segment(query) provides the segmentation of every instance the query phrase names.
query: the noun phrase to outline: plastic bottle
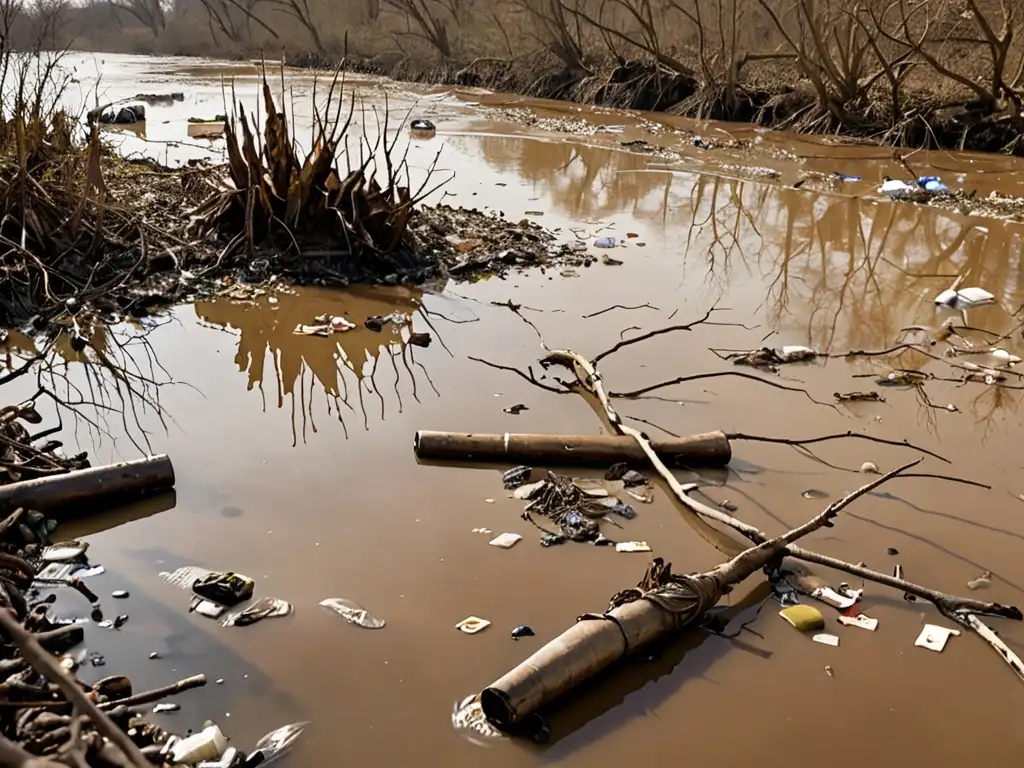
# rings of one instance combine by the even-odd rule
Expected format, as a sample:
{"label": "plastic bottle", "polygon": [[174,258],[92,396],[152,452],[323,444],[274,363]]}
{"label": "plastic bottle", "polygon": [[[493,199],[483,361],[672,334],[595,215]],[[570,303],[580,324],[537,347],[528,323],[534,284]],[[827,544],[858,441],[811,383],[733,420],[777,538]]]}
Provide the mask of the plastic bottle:
{"label": "plastic bottle", "polygon": [[192,735],[176,743],[171,751],[171,763],[176,764],[193,764],[208,760],[217,760],[228,747],[227,739],[217,725],[208,720],[203,731]]}

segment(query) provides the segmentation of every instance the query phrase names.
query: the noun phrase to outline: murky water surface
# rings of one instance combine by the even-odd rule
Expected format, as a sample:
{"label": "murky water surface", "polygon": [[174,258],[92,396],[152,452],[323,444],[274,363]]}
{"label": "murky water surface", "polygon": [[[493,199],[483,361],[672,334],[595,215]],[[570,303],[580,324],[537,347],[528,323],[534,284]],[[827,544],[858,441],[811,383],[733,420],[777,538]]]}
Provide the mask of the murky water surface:
{"label": "murky water surface", "polygon": [[[839,648],[815,644],[777,617],[773,602],[736,641],[692,633],[648,660],[629,663],[567,701],[552,717],[553,742],[546,746],[463,738],[451,728],[452,704],[484,686],[644,572],[646,557],[575,544],[545,550],[492,469],[418,465],[411,446],[416,429],[494,432],[599,433],[602,423],[582,397],[551,394],[470,357],[525,369],[542,354],[535,331],[499,303],[514,300],[550,345],[594,355],[632,333],[696,319],[714,305],[719,325],[659,336],[601,361],[607,387],[622,392],[696,373],[738,370],[708,348],[752,349],[762,344],[807,344],[833,352],[889,348],[905,326],[941,323],[933,298],[959,274],[997,295],[997,304],[967,312],[969,325],[1003,334],[1024,298],[1020,226],[881,201],[873,192],[883,173],[900,173],[891,151],[739,131],[736,136],[760,139],[753,150],[699,150],[672,133],[679,127],[722,139],[726,129],[450,90],[415,93],[393,84],[356,79],[367,106],[428,117],[439,126],[435,139],[412,142],[410,165],[425,169],[440,148],[439,166],[454,172],[446,202],[499,210],[515,220],[530,212],[567,239],[614,236],[620,266],[595,265],[570,278],[536,272],[423,294],[406,291],[297,289],[245,302],[218,300],[179,308],[147,337],[166,429],[151,411],[105,418],[115,442],[79,421],[77,439],[98,461],[135,455],[145,427],[152,449],[174,457],[176,493],[81,522],[108,573],[94,580],[101,590],[130,589],[130,624],[118,634],[90,628],[89,644],[107,652],[139,687],[202,672],[225,683],[186,695],[169,723],[194,727],[213,717],[243,747],[284,721],[312,720],[293,765],[380,765],[609,766],[671,758],[699,766],[829,764],[1009,764],[1024,746],[1016,710],[1024,688],[989,647],[965,633],[938,655],[912,646],[923,619],[947,625],[935,611],[868,583],[864,610],[881,621],[877,633],[839,626]],[[839,405],[732,377],[698,380],[615,403],[622,414],[683,434],[715,429],[796,438],[851,431],[923,445],[953,461],[925,460],[926,469],[991,484],[991,490],[920,478],[903,480],[859,501],[831,528],[812,536],[814,549],[888,572],[897,561],[911,580],[960,594],[984,570],[994,575],[985,599],[1024,604],[1024,500],[1019,379],[1011,375],[1007,388],[936,381],[919,390],[881,389],[857,375],[888,372],[894,358],[859,358],[785,367],[773,380],[832,403],[833,393],[877,389],[886,402]],[[703,474],[709,498],[737,505],[736,515],[773,532],[806,520],[827,502],[800,494],[811,487],[836,496],[864,481],[854,470],[869,459],[885,471],[920,453],[852,440],[814,446],[817,460],[786,446],[735,441],[733,471]],[[144,137],[119,133],[125,149],[181,161],[218,146],[188,139],[184,118],[222,113],[227,79],[255,105],[256,70],[237,64],[82,55],[77,69],[87,92],[100,72],[102,100],[181,90],[185,100],[151,110]],[[291,600],[295,615],[232,629],[186,612],[187,598],[156,575],[184,564],[235,570],[254,577],[258,594]],[[625,525],[627,538],[645,539],[679,570],[705,569],[720,561],[657,486],[656,500]],[[1021,164],[1002,158],[943,154],[913,156],[915,169],[937,169],[950,184],[1020,192]],[[434,335],[429,349],[404,345],[408,332],[357,330],[330,338],[295,336],[292,328],[326,311],[358,322],[397,310],[411,315],[413,329]],[[527,107],[623,132],[536,133],[502,120],[488,105]],[[317,605],[330,596],[354,600],[388,623],[379,631],[362,630]],[[807,170],[861,175],[865,182],[790,188]],[[618,143],[638,138],[679,151],[680,161],[622,150]],[[289,73],[285,84],[308,120],[312,77]],[[946,363],[909,353],[898,364],[956,378]],[[488,546],[480,527],[526,537],[510,551]],[[476,636],[457,632],[454,624],[472,614],[494,623]],[[755,604],[764,594],[753,579],[727,599]],[[999,621],[1000,635],[1022,652],[1024,627]],[[752,178],[749,166],[777,169],[781,179]],[[514,642],[508,632],[525,622],[537,635]],[[1019,331],[1001,345],[1022,355]],[[516,417],[502,411],[517,402],[529,407]]]}

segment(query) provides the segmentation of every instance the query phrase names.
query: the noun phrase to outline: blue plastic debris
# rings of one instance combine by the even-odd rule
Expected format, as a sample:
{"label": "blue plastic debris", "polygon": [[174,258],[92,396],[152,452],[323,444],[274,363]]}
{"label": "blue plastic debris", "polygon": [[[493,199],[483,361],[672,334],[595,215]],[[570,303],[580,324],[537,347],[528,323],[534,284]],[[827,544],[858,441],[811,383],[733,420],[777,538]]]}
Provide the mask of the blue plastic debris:
{"label": "blue plastic debris", "polygon": [[595,247],[604,248],[612,248],[616,246],[616,242],[615,238],[611,237],[603,237],[595,240],[594,245]]}
{"label": "blue plastic debris", "polygon": [[950,191],[949,190],[948,186],[941,182],[940,177],[934,176],[923,176],[918,179],[919,186],[929,192],[937,193]]}
{"label": "blue plastic debris", "polygon": [[833,175],[836,179],[841,181],[848,182],[857,182],[862,181],[862,177],[858,176],[848,175],[835,171],[834,170]]}

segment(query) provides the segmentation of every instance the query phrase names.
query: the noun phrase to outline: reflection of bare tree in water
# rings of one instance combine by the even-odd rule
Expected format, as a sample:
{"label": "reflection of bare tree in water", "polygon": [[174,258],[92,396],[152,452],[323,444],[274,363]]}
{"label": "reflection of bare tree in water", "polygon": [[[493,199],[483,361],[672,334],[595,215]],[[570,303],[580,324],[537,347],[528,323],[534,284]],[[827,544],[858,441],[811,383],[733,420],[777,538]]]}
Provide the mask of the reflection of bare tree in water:
{"label": "reflection of bare tree in water", "polygon": [[169,418],[161,406],[159,391],[173,380],[159,362],[148,336],[161,323],[148,321],[145,325],[128,323],[112,326],[98,323],[89,328],[78,328],[80,335],[73,335],[69,329],[58,330],[34,339],[13,332],[0,347],[5,369],[0,374],[0,383],[17,382],[29,391],[33,378],[35,389],[27,399],[42,407],[49,404],[56,410],[58,425],[32,436],[35,441],[64,431],[63,416],[68,415],[74,425],[73,436],[81,443],[80,431],[84,431],[95,448],[104,438],[116,443],[124,437],[139,451],[151,452],[150,438],[154,424],[166,431]]}
{"label": "reflection of bare tree in water", "polygon": [[[243,302],[224,299],[195,303],[196,316],[214,325],[238,329],[238,344],[235,360],[239,370],[248,374],[248,390],[259,389],[266,409],[264,379],[269,361],[275,378],[276,407],[291,407],[294,445],[318,430],[316,416],[318,389],[326,396],[327,415],[338,419],[347,438],[346,411],[353,415],[361,413],[364,429],[369,429],[370,413],[378,409],[383,422],[390,407],[403,412],[403,387],[417,403],[424,385],[438,393],[424,365],[416,359],[415,348],[406,343],[415,323],[421,322],[434,331],[435,340],[442,344],[417,291],[368,289],[341,292],[307,289],[277,295],[277,302],[272,304],[265,299]],[[344,316],[358,326],[354,330],[325,337],[295,335],[294,329],[321,314]],[[387,316],[395,312],[414,317],[414,323],[400,329],[388,324],[381,332],[373,332],[362,325],[367,316]]]}

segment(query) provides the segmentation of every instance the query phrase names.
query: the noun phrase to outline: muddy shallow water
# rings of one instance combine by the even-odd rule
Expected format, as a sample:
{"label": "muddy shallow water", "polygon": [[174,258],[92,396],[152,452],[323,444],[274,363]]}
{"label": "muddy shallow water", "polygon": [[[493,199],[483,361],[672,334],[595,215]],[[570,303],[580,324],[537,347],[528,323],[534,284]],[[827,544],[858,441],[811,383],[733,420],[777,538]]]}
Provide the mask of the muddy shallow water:
{"label": "muddy shallow water", "polygon": [[[1017,325],[1011,313],[1024,301],[1020,226],[876,200],[870,193],[882,175],[899,170],[888,151],[766,136],[752,150],[701,152],[672,133],[676,128],[721,136],[725,128],[565,107],[571,118],[624,127],[623,133],[534,133],[475,103],[553,108],[493,95],[427,92],[416,109],[439,124],[436,139],[414,145],[412,163],[425,166],[443,142],[442,166],[455,171],[445,202],[493,208],[516,220],[533,211],[565,239],[614,235],[621,267],[596,264],[569,278],[550,270],[449,287],[442,292],[298,289],[239,303],[222,299],[179,308],[149,336],[166,430],[152,412],[105,421],[116,442],[79,422],[76,437],[96,462],[135,455],[145,427],[153,451],[171,454],[177,473],[176,493],[70,525],[66,534],[86,533],[108,573],[94,579],[96,592],[130,589],[129,624],[117,634],[89,626],[86,639],[141,688],[200,672],[225,683],[185,695],[166,723],[193,728],[214,717],[242,748],[285,720],[313,721],[291,764],[307,766],[429,763],[450,766],[604,766],[669,757],[700,765],[789,765],[825,756],[834,765],[1009,763],[1024,744],[1014,707],[1024,688],[990,648],[966,633],[937,655],[912,646],[923,619],[948,626],[935,610],[868,583],[863,609],[881,622],[877,632],[834,626],[841,647],[817,645],[778,618],[773,601],[735,641],[697,633],[624,666],[565,702],[551,718],[553,741],[545,747],[507,740],[481,748],[451,729],[451,708],[643,574],[647,559],[578,543],[545,550],[492,469],[417,464],[411,442],[416,429],[500,432],[599,432],[602,423],[581,396],[550,394],[469,357],[525,369],[542,353],[535,331],[498,302],[518,302],[549,345],[594,355],[628,334],[698,318],[714,304],[718,323],[628,346],[600,363],[608,388],[619,392],[695,373],[736,370],[707,349],[791,343],[833,351],[886,349],[906,325],[935,325],[945,318],[931,300],[959,274],[997,295],[998,304],[968,312],[968,324],[1001,333]],[[918,584],[1007,603],[1024,603],[1024,516],[1020,392],[980,384],[928,383],[931,408],[915,391],[885,390],[886,402],[818,405],[802,395],[727,376],[652,392],[662,399],[617,400],[619,411],[683,434],[715,429],[795,438],[850,431],[925,445],[953,462],[926,459],[923,469],[992,484],[992,491],[927,479],[903,479],[854,504],[835,525],[812,536],[808,547],[888,572],[897,561]],[[734,442],[733,472],[704,473],[707,497],[736,504],[738,516],[771,532],[803,522],[827,503],[800,496],[809,487],[837,496],[864,482],[854,470],[868,459],[886,471],[920,454],[851,439],[814,448],[827,465],[781,445]],[[284,597],[297,605],[294,617],[231,630],[186,612],[187,596],[161,582],[156,573],[189,564],[237,570],[256,579],[258,594]],[[117,94],[166,88],[212,96],[235,65],[105,56],[98,65],[107,88]],[[679,570],[706,569],[723,558],[700,539],[661,487],[619,535],[647,541]],[[831,403],[833,393],[878,388],[856,374],[888,371],[885,357],[787,367],[769,378]],[[327,339],[292,335],[294,326],[326,311],[360,321],[396,310],[413,313],[413,329],[435,337],[429,349],[403,346],[401,333],[360,329]],[[1007,159],[942,153],[914,161],[979,190],[1012,190],[1022,166]],[[355,599],[389,622],[377,633],[353,627],[316,605],[333,596]],[[836,189],[788,186],[810,169],[864,175],[865,179]],[[399,86],[363,81],[364,96],[411,106],[417,96]],[[634,136],[675,148],[682,159],[669,161],[616,146]],[[508,552],[489,546],[476,527],[521,533],[525,539]],[[1024,626],[992,621],[1010,646],[1024,651]],[[453,625],[472,614],[494,622],[479,635],[462,635]],[[764,590],[753,578],[727,600],[756,605]],[[908,354],[901,364],[951,376],[944,364]],[[991,570],[992,588],[974,595],[964,585]],[[751,179],[750,166],[777,168],[780,180]],[[513,642],[508,631],[524,622],[538,635]],[[646,306],[583,317],[613,305]],[[515,402],[530,408],[516,417],[502,411]],[[1002,345],[1021,355],[1019,332]]]}

